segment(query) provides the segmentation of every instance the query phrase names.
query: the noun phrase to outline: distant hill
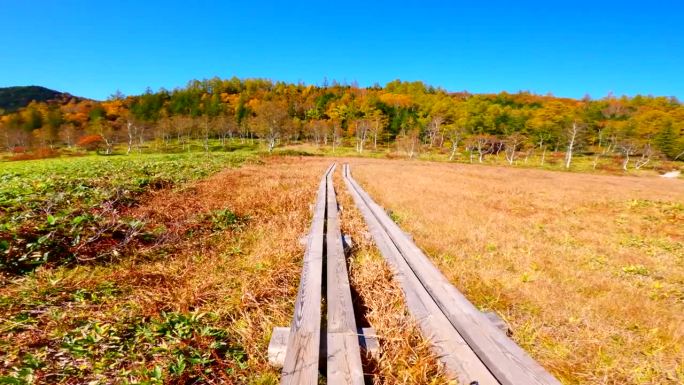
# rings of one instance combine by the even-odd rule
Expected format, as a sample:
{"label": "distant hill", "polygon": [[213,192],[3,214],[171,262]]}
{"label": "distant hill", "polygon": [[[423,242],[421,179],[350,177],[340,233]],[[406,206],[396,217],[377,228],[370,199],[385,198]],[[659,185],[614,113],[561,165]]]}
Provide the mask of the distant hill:
{"label": "distant hill", "polygon": [[28,105],[32,101],[42,102],[53,101],[58,101],[65,102],[74,97],[68,93],[64,93],[39,86],[18,86],[14,87],[0,88],[0,110],[4,110],[4,113],[13,112]]}

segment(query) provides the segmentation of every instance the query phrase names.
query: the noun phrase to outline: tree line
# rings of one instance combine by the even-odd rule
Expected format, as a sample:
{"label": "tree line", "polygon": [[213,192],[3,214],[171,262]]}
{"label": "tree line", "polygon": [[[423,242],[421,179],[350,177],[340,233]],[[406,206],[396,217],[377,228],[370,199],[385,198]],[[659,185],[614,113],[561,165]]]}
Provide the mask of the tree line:
{"label": "tree line", "polygon": [[641,168],[654,159],[684,160],[684,107],[676,98],[647,96],[590,98],[576,99],[533,94],[528,92],[488,94],[453,93],[418,82],[392,81],[385,85],[364,88],[335,82],[319,86],[270,81],[266,79],[216,79],[193,80],[184,87],[172,90],[146,91],[143,95],[125,96],[118,92],[104,101],[76,99],[60,102],[33,102],[21,110],[0,116],[0,145],[8,152],[26,151],[35,148],[53,148],[79,146],[98,150],[108,154],[122,146],[127,153],[151,146],[159,150],[174,145],[184,149],[199,141],[207,151],[217,139],[222,146],[233,140],[260,140],[271,152],[277,145],[306,141],[318,146],[329,146],[334,152],[337,146],[352,145],[358,153],[388,147],[414,157],[423,152],[442,151],[451,159],[462,156],[481,163],[489,154],[503,155],[510,164],[534,154],[543,164],[548,154],[562,153],[564,166],[569,168],[576,153],[594,157],[594,166],[600,157],[620,157],[624,169],[630,167]]}

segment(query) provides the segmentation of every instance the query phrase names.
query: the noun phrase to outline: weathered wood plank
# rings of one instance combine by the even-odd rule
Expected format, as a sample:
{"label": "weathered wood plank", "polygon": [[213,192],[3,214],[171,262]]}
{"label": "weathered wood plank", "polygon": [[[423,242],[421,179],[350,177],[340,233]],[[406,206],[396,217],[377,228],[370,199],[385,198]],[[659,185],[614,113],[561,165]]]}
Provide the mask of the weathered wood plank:
{"label": "weathered wood plank", "polygon": [[331,384],[343,384],[364,385],[364,379],[360,353],[359,338],[356,325],[346,262],[339,222],[337,201],[331,172],[327,178],[327,213],[326,236],[326,258],[327,274],[326,289],[327,319],[327,382]]}
{"label": "weathered wood plank", "polygon": [[347,167],[345,179],[358,194],[360,199],[390,238],[404,260],[448,320],[501,384],[555,385],[560,383],[503,332],[497,328],[444,277],[439,270],[390,218],[386,213],[351,177]]}
{"label": "weathered wood plank", "polygon": [[420,282],[401,255],[398,249],[373,213],[366,204],[348,176],[348,169],[345,164],[344,171],[346,184],[357,206],[366,220],[371,234],[376,244],[392,269],[404,293],[407,305],[413,317],[417,322],[424,336],[432,342],[433,349],[453,377],[466,384],[475,383],[482,385],[495,385],[499,383],[450,323]]}
{"label": "weathered wood plank", "polygon": [[272,332],[271,338],[269,342],[268,351],[268,360],[271,365],[278,368],[282,368],[285,358],[290,331],[290,327],[275,327]]}
{"label": "weathered wood plank", "polygon": [[358,330],[359,334],[359,344],[365,352],[375,359],[379,358],[380,346],[377,334],[374,328],[369,327],[367,328],[361,328]]}
{"label": "weathered wood plank", "polygon": [[[290,327],[274,327],[268,349],[268,356],[269,364],[278,368],[282,368],[287,350],[287,344],[290,332]],[[368,354],[372,357],[378,359],[380,348],[377,334],[374,328],[360,328],[358,331],[358,344]],[[321,345],[320,354],[324,356],[326,355],[325,349]]]}
{"label": "weathered wood plank", "polygon": [[489,312],[485,312],[484,314],[494,326],[501,330],[508,335],[511,331],[508,325],[496,312],[490,311]]}
{"label": "weathered wood plank", "polygon": [[327,170],[319,185],[312,223],[303,260],[301,279],[295,304],[295,309],[289,335],[286,353],[282,371],[281,384],[286,385],[316,385],[318,381],[321,313],[321,295],[324,232],[327,194],[327,177],[332,171],[335,165],[331,165]]}

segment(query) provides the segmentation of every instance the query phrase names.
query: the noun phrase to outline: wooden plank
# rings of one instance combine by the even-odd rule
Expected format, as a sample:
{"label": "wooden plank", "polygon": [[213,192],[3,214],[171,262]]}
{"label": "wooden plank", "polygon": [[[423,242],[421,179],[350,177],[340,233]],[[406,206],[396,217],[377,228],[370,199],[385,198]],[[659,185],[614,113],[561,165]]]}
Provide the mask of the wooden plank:
{"label": "wooden plank", "polygon": [[364,385],[364,380],[360,353],[359,338],[356,325],[346,262],[339,222],[337,201],[331,172],[327,178],[327,213],[326,236],[326,255],[327,277],[326,285],[327,323],[327,383],[337,384]]}
{"label": "wooden plank", "polygon": [[269,342],[268,351],[268,358],[269,364],[275,367],[282,368],[284,363],[290,331],[290,327],[275,327],[272,332],[271,338]]}
{"label": "wooden plank", "polygon": [[374,328],[369,327],[367,328],[361,328],[358,330],[359,334],[359,344],[365,352],[375,359],[379,359],[380,347],[377,334]]}
{"label": "wooden plank", "polygon": [[489,312],[485,312],[484,314],[494,326],[501,330],[508,335],[509,335],[511,331],[508,325],[496,312],[490,311]]}
{"label": "wooden plank", "polygon": [[476,383],[483,385],[494,385],[499,384],[486,367],[479,359],[442,312],[405,261],[387,233],[361,197],[348,175],[348,168],[345,166],[345,182],[357,206],[366,220],[371,234],[377,246],[394,272],[395,277],[399,283],[405,296],[407,306],[413,317],[417,322],[424,336],[431,341],[434,352],[445,365],[450,374],[460,382],[465,384]]}
{"label": "wooden plank", "polygon": [[286,353],[282,371],[281,384],[291,384],[314,385],[318,384],[318,375],[320,340],[322,265],[323,261],[325,216],[327,183],[327,177],[335,165],[331,165],[327,170],[319,185],[312,223],[303,260],[301,279],[295,304],[295,309],[289,335]]}
{"label": "wooden plank", "polygon": [[501,384],[557,385],[561,384],[503,332],[497,328],[444,277],[439,270],[390,218],[386,213],[350,176],[348,167],[345,173],[350,184],[359,194],[360,198],[380,224],[383,230],[387,233],[405,261],[443,313],[458,332]]}
{"label": "wooden plank", "polygon": [[[290,331],[290,327],[275,327],[272,332],[272,336],[268,348],[268,356],[269,364],[278,368],[282,368],[285,358]],[[372,328],[360,328],[358,331],[358,345],[368,354],[377,360],[379,354],[380,348],[376,331]],[[322,345],[319,354],[326,355]]]}

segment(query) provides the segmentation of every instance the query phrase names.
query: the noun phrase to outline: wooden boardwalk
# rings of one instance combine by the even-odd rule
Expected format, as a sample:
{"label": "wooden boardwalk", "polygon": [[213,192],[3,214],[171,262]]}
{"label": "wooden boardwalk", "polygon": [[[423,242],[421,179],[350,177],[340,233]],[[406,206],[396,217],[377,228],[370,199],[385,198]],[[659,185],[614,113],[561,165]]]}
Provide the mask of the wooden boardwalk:
{"label": "wooden boardwalk", "polygon": [[363,372],[360,355],[359,337],[355,320],[347,267],[338,217],[338,206],[331,173],[327,178],[327,196],[326,261],[327,279],[326,283],[327,295],[327,343],[326,347],[327,359],[327,380],[329,384],[347,384],[364,385]]}
{"label": "wooden boardwalk", "polygon": [[[459,292],[441,273],[428,258],[351,176],[349,166],[345,164],[343,171],[345,184],[366,221],[370,232],[377,246],[391,267],[402,289],[409,310],[451,376],[460,383],[472,385],[560,385],[558,381],[535,361],[500,329],[488,316],[482,313]],[[361,359],[360,338],[367,347],[368,342],[356,326],[333,178],[335,167],[334,163],[326,171],[319,185],[312,223],[304,256],[300,283],[292,323],[289,328],[276,328],[269,346],[269,357],[275,365],[283,365],[281,384],[318,385],[321,375],[325,375],[328,384],[363,385],[364,379]]]}
{"label": "wooden boardwalk", "polygon": [[482,384],[559,385],[559,381],[552,376],[471,303],[445,278],[429,259],[391,219],[382,207],[375,203],[351,176],[349,166],[345,164],[343,172],[346,185],[367,223],[374,241],[393,270],[404,292],[408,308],[426,337],[430,339],[437,355],[444,363],[450,374],[462,384]]}
{"label": "wooden boardwalk", "polygon": [[[312,223],[304,256],[300,284],[295,304],[295,310],[287,341],[281,379],[281,384],[318,384],[321,352],[325,355],[325,362],[327,382],[331,384],[344,384],[363,385],[364,382],[358,333],[355,321],[346,263],[338,216],[338,207],[332,178],[335,168],[334,164],[328,168],[319,185]],[[321,325],[323,281],[323,265],[327,266],[325,287],[327,311],[326,324],[321,332]],[[325,339],[322,345],[321,333]]]}

